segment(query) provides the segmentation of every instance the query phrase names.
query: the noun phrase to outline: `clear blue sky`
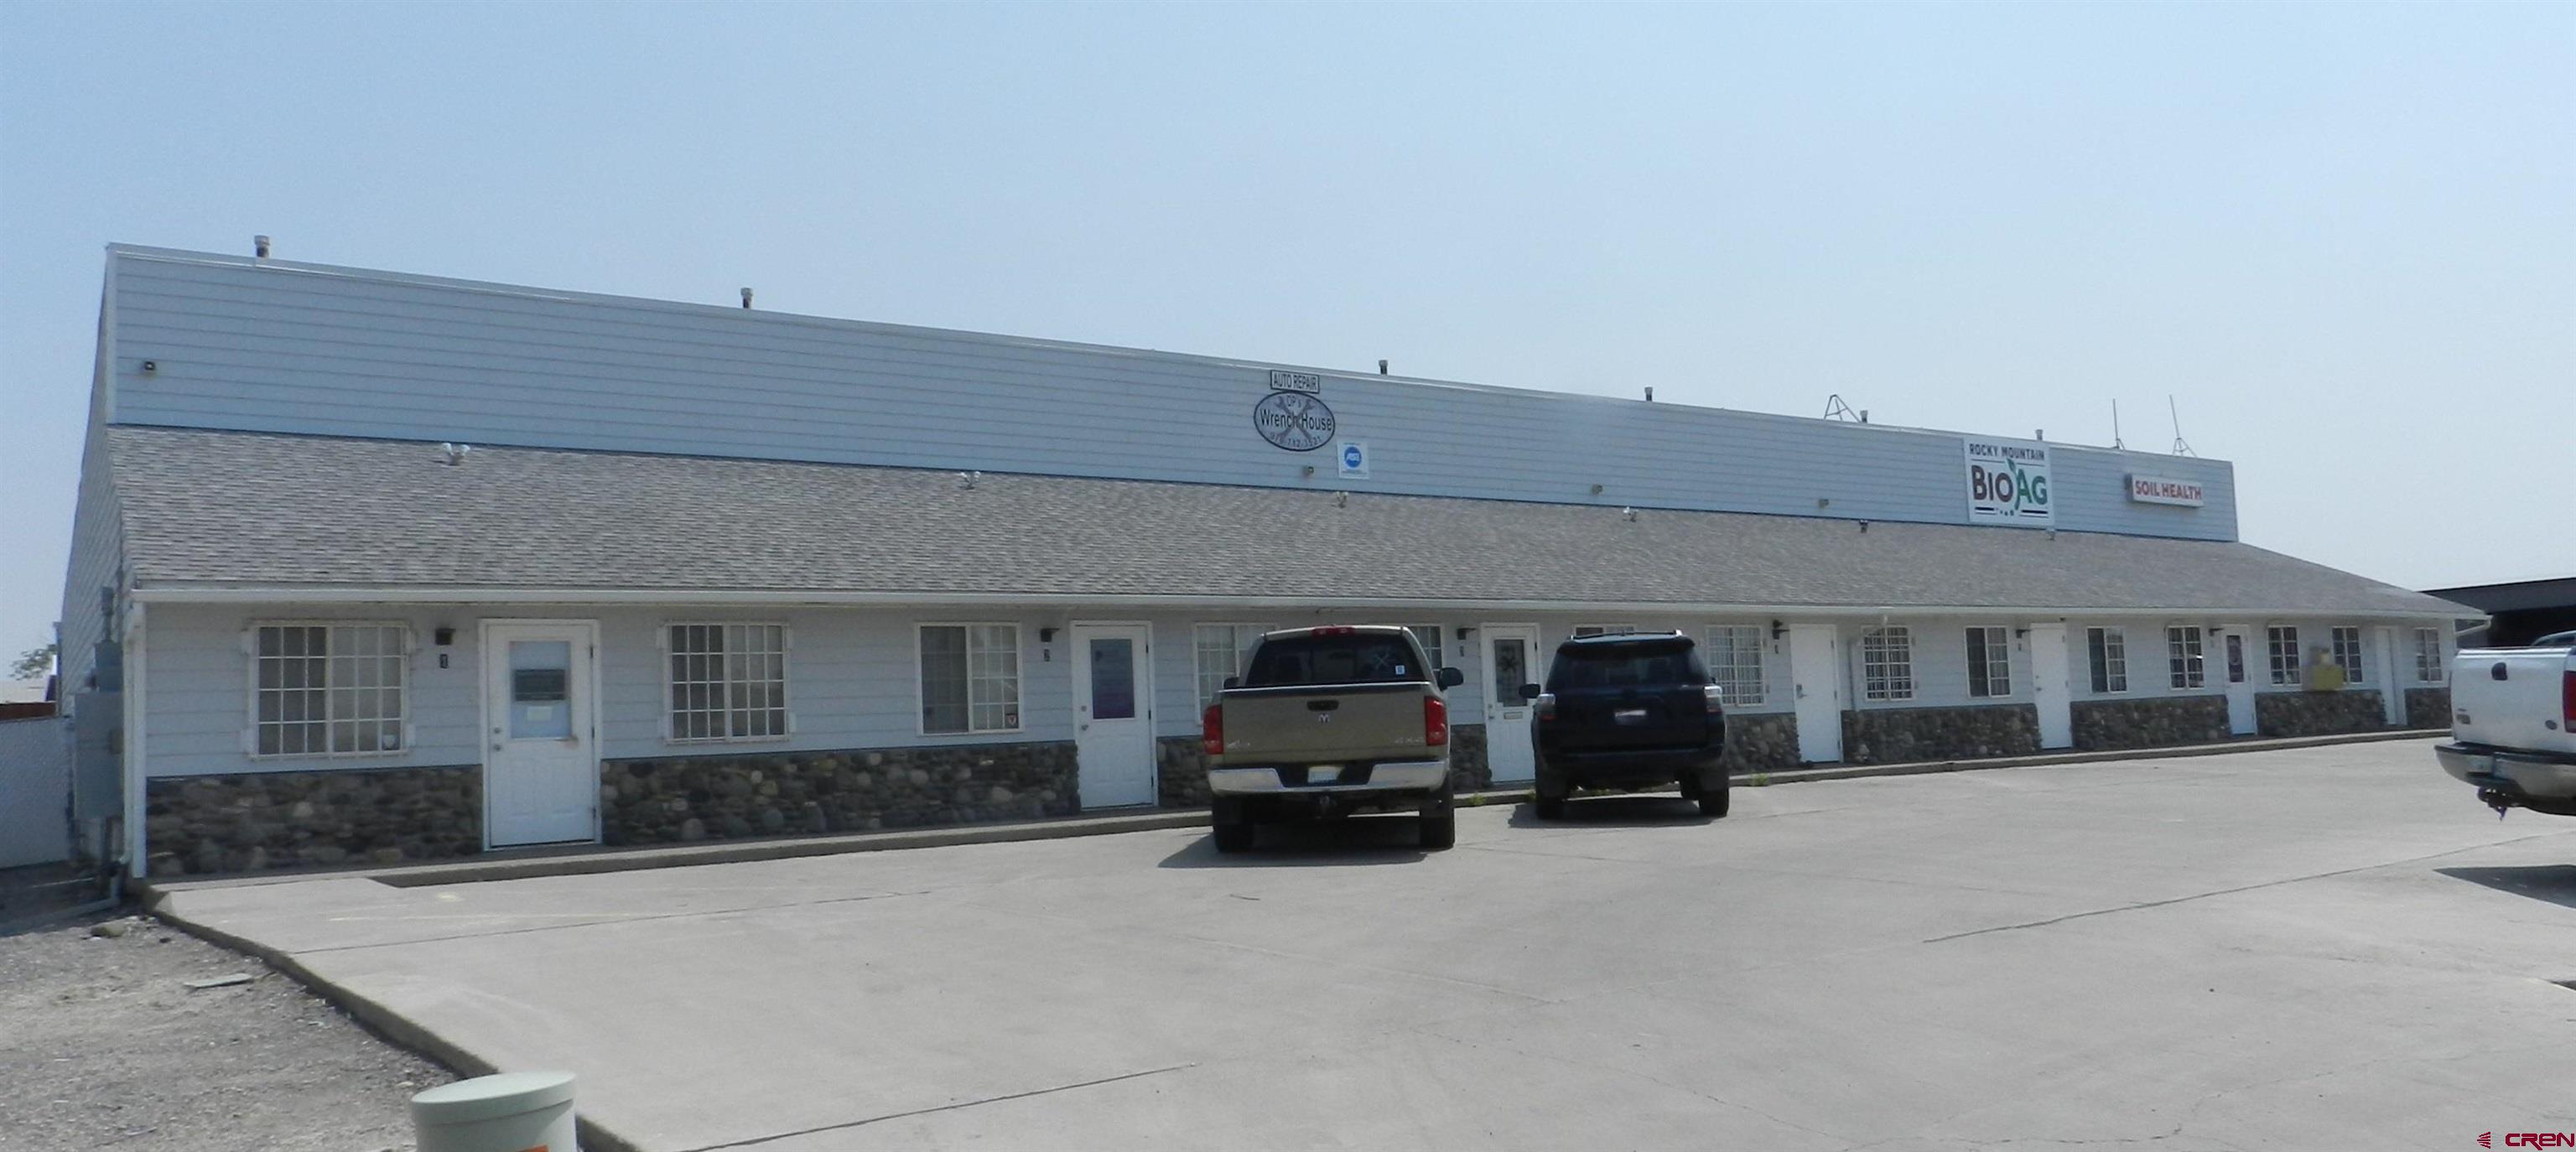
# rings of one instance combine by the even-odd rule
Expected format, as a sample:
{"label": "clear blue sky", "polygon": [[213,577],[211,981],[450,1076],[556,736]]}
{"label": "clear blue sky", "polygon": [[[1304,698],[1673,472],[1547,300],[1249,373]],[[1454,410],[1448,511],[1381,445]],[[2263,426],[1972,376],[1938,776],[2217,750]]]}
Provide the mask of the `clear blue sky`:
{"label": "clear blue sky", "polygon": [[2247,541],[2412,587],[2576,572],[2576,15],[2574,5],[1332,7],[27,4],[0,3],[0,362],[12,512],[0,525],[0,649],[42,643],[57,612],[106,242],[242,251],[267,232],[286,258],[723,304],[748,283],[771,309],[1320,364],[1538,387],[1815,415],[1837,391],[1881,421],[2107,443],[2115,397],[2130,445],[2164,446],[2169,392],[2195,448],[2237,463]]}

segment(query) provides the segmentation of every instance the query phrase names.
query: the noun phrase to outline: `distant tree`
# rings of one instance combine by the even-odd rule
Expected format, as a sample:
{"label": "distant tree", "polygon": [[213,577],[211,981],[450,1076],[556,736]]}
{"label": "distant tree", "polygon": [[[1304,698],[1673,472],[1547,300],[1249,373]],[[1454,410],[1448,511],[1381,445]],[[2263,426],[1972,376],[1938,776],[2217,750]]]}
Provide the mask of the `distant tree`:
{"label": "distant tree", "polygon": [[15,679],[33,679],[49,675],[53,670],[59,644],[49,643],[41,647],[28,650],[20,655],[11,667],[11,676]]}

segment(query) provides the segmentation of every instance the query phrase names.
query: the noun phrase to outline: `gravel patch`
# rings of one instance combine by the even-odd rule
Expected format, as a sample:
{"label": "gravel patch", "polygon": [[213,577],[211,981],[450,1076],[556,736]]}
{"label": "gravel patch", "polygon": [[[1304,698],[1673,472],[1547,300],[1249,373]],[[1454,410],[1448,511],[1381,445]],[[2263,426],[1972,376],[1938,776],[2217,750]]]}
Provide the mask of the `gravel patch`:
{"label": "gravel patch", "polygon": [[[0,1150],[161,1149],[218,1152],[366,1152],[413,1147],[406,1105],[411,1094],[456,1079],[449,1071],[382,1041],[291,979],[250,958],[210,944],[146,917],[93,916],[0,939],[0,1118]],[[187,984],[237,974],[249,980],[195,990]]]}

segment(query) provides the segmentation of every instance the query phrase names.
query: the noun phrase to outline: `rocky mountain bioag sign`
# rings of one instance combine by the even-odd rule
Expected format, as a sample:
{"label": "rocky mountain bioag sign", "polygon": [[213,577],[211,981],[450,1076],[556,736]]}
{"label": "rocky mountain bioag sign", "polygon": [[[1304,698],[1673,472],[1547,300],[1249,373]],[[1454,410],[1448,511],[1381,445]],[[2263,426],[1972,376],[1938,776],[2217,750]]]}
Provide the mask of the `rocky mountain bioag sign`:
{"label": "rocky mountain bioag sign", "polygon": [[1969,501],[1968,518],[1971,524],[2011,524],[2036,527],[2054,527],[2049,452],[2047,445],[2004,441],[1964,439]]}

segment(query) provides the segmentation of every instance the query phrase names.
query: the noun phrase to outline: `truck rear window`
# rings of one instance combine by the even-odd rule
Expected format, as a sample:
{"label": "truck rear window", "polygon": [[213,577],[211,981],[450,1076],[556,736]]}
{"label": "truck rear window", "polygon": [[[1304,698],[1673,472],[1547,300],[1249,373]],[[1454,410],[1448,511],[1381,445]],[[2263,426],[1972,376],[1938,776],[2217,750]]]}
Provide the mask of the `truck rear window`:
{"label": "truck rear window", "polygon": [[1558,652],[1549,676],[1548,690],[1665,686],[1706,684],[1709,676],[1695,646],[1684,640],[1664,643],[1570,648]]}
{"label": "truck rear window", "polygon": [[1401,636],[1362,633],[1296,637],[1264,642],[1256,652],[1242,682],[1245,687],[1264,687],[1369,683],[1428,682],[1431,677],[1411,645]]}

